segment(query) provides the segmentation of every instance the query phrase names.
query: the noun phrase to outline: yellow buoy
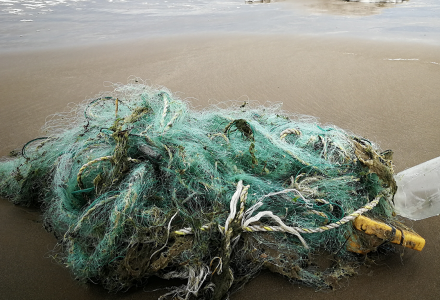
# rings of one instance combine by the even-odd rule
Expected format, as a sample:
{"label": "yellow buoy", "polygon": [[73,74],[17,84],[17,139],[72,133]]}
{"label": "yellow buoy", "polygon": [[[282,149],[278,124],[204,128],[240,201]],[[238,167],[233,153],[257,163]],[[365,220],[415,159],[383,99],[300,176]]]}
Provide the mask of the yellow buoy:
{"label": "yellow buoy", "polygon": [[353,222],[354,227],[358,230],[366,234],[376,238],[370,240],[368,246],[362,245],[359,237],[353,236],[348,239],[347,249],[353,252],[365,254],[373,250],[382,243],[386,241],[389,241],[395,244],[399,244],[405,247],[420,251],[424,248],[425,243],[425,239],[414,232],[388,225],[380,221],[370,219],[364,216],[358,216]]}

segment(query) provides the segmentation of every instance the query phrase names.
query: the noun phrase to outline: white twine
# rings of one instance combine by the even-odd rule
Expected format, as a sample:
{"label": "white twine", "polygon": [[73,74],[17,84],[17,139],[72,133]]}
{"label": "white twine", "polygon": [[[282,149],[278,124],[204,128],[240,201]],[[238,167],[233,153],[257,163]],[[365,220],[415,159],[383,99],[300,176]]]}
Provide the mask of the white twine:
{"label": "white twine", "polygon": [[263,217],[268,217],[272,218],[275,222],[279,224],[283,231],[290,233],[298,237],[301,242],[306,249],[310,249],[306,242],[301,235],[295,228],[287,226],[279,217],[273,214],[273,212],[269,211],[263,211],[245,221],[243,225],[243,228],[247,227],[251,224],[258,221]]}
{"label": "white twine", "polygon": [[155,254],[159,252],[166,247],[168,242],[169,236],[171,225],[172,220],[176,217],[179,211],[177,211],[171,218],[168,224],[167,231],[167,237],[166,241],[162,247],[154,252],[150,257],[150,261],[151,259]]}
{"label": "white twine", "polygon": [[236,191],[233,195],[230,202],[230,213],[225,223],[224,230],[225,234],[227,232],[230,224],[235,217],[237,209],[237,205],[238,201],[240,198],[241,193],[243,189],[243,184],[242,180],[240,180],[237,185],[237,187]]}
{"label": "white twine", "polygon": [[160,124],[161,129],[164,125],[164,122],[167,114],[168,108],[168,103],[167,98],[165,93],[163,93],[162,97],[163,95],[164,106],[162,114],[162,117],[160,123]]}

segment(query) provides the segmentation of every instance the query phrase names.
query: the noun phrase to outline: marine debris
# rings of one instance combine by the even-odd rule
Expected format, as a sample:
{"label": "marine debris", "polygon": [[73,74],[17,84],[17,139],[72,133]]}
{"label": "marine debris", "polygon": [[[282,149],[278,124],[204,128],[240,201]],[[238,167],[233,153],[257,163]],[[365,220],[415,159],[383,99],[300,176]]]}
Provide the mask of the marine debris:
{"label": "marine debris", "polygon": [[[142,284],[151,276],[185,279],[187,283],[166,293],[163,298],[188,299],[221,299],[241,287],[263,268],[316,288],[329,288],[342,277],[353,274],[353,267],[361,255],[375,249],[392,236],[375,237],[373,245],[370,238],[359,238],[361,234],[351,223],[360,215],[386,222],[389,229],[400,226],[393,212],[392,198],[396,189],[390,152],[381,152],[374,143],[333,126],[321,126],[314,118],[288,114],[280,109],[280,105],[238,104],[211,106],[203,110],[195,110],[165,89],[157,89],[133,82],[78,105],[67,113],[58,114],[46,123],[44,137],[29,141],[17,156],[0,161],[0,195],[22,205],[40,205],[43,211],[45,228],[56,236],[62,248],[60,259],[79,280],[98,282],[111,291],[118,291]],[[332,256],[332,262],[321,269],[315,258],[324,252]]]}

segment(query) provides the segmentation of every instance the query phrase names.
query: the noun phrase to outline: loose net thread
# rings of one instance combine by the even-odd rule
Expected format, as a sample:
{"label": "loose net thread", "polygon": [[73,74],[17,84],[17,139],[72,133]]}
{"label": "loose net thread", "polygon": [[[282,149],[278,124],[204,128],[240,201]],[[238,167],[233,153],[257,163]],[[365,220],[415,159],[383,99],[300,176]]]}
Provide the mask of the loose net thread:
{"label": "loose net thread", "polygon": [[[23,155],[0,163],[0,194],[22,205],[40,204],[44,212],[46,229],[54,233],[63,249],[60,261],[70,268],[78,279],[99,282],[112,291],[123,290],[143,282],[151,276],[187,279],[188,284],[174,289],[162,297],[221,299],[228,293],[237,289],[263,268],[319,288],[329,286],[344,273],[337,270],[355,258],[343,246],[352,229],[348,222],[365,212],[374,217],[392,220],[392,207],[388,201],[394,192],[392,163],[370,142],[333,126],[321,127],[313,118],[285,114],[278,104],[262,106],[254,102],[219,104],[200,111],[191,110],[187,103],[174,97],[169,91],[146,86],[134,78],[129,85],[118,85],[114,91],[72,107],[69,111],[52,118],[45,125],[45,139],[36,139],[24,146]],[[322,250],[336,254],[340,263],[318,273],[311,267],[314,254]]]}

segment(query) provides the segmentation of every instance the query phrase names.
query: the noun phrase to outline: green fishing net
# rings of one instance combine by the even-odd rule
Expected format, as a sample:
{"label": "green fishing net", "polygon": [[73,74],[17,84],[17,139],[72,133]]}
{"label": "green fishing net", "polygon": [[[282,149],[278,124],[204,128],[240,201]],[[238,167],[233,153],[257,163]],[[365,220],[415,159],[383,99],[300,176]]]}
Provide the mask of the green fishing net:
{"label": "green fishing net", "polygon": [[[174,288],[163,297],[182,299],[196,298],[221,299],[239,288],[263,268],[318,288],[328,287],[349,272],[346,265],[356,260],[356,254],[347,251],[346,243],[354,230],[349,221],[361,213],[384,220],[392,219],[393,210],[390,201],[396,189],[389,152],[381,153],[374,143],[335,127],[319,125],[314,118],[289,114],[281,110],[280,105],[261,105],[251,101],[222,103],[198,110],[191,109],[189,103],[179,99],[166,89],[158,89],[133,82],[73,107],[67,112],[54,115],[43,128],[45,136],[31,141],[14,157],[4,158],[0,163],[0,195],[22,205],[39,205],[43,210],[45,228],[56,236],[62,249],[60,259],[79,280],[98,282],[111,291],[125,290],[132,286],[143,284],[151,276],[185,279],[188,283]],[[323,251],[333,255],[333,263],[319,269],[314,258]]]}

